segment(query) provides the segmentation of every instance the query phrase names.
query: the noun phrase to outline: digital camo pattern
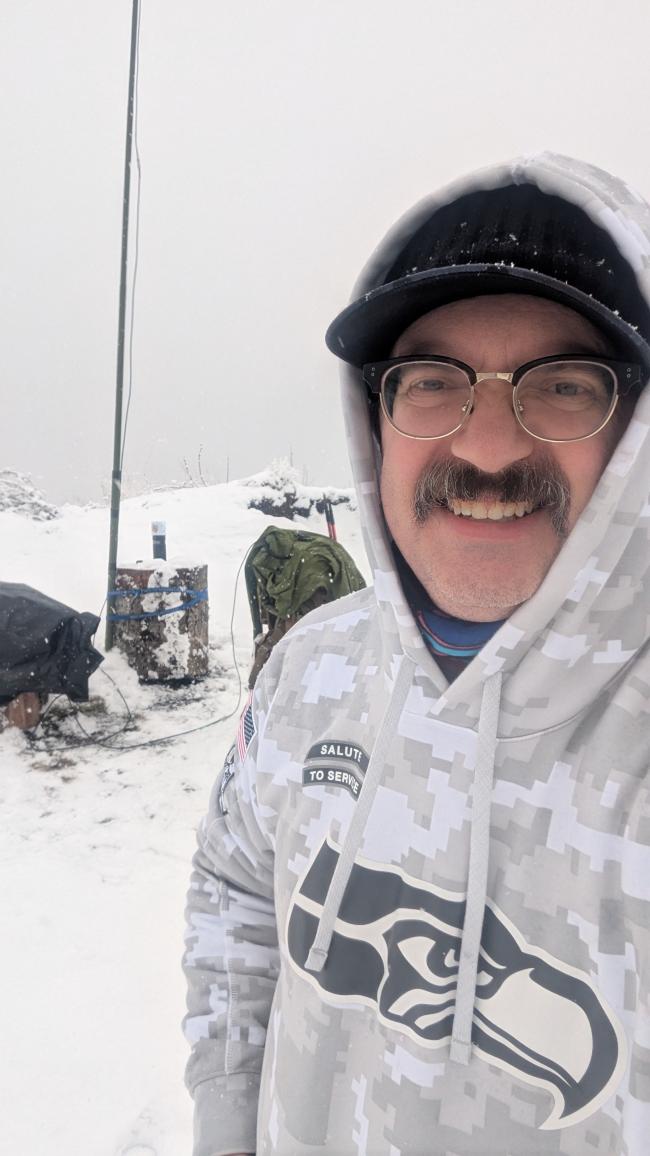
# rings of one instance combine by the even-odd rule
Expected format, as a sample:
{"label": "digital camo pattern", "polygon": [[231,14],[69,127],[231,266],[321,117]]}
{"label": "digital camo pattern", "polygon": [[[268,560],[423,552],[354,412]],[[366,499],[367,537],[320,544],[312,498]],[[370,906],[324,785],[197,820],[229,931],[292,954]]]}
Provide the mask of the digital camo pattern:
{"label": "digital camo pattern", "polygon": [[[346,367],[346,417],[375,586],[312,613],[279,643],[254,691],[252,737],[243,759],[236,752],[215,784],[208,816],[202,825],[189,900],[186,965],[191,986],[186,1030],[193,1047],[187,1078],[196,1098],[196,1156],[242,1151],[297,1156],[319,1149],[335,1156],[586,1156],[590,1153],[647,1156],[650,1125],[650,685],[649,629],[650,393],[643,397],[588,506],[538,592],[513,615],[450,687],[425,649],[395,576],[378,502],[375,453],[357,382]],[[472,789],[483,683],[497,670],[504,673],[491,809],[488,887],[474,1015],[472,1057],[467,1067],[450,1061],[448,1037],[467,884]],[[304,960],[335,862],[363,793],[366,770],[350,750],[370,756],[405,652],[418,663],[408,698],[389,744],[323,971],[306,973]],[[546,157],[520,163],[519,173],[581,203],[631,249],[639,278],[648,286],[649,209],[619,182],[578,163]],[[304,773],[318,765],[350,774],[314,784]],[[474,182],[510,179],[510,169],[478,175]],[[335,751],[318,764],[317,744]]]}
{"label": "digital camo pattern", "polygon": [[[408,878],[400,871],[357,860],[344,898],[327,962],[321,973],[314,975],[305,966],[340,851],[328,841],[323,844],[293,896],[287,931],[288,954],[294,967],[329,1002],[369,1006],[384,1024],[429,1049],[447,1045],[451,1033],[466,904],[457,896]],[[621,1027],[585,977],[523,943],[500,911],[490,904],[485,910],[472,1039],[477,1055],[519,1076],[525,1082],[548,1087],[555,1104],[542,1128],[562,1127],[592,1115],[617,1087],[628,1055]]]}

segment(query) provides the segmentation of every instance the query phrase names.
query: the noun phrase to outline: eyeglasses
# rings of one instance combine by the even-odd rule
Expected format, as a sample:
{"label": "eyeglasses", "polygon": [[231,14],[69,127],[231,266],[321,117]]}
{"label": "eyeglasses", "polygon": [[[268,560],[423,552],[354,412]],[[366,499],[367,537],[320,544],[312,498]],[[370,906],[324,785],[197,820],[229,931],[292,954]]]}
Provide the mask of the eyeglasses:
{"label": "eyeglasses", "polygon": [[517,422],[530,435],[542,441],[553,443],[578,442],[592,437],[604,428],[614,413],[619,397],[627,394],[642,381],[640,365],[603,358],[594,359],[571,355],[554,356],[525,363],[513,372],[477,372],[465,363],[452,358],[418,355],[363,365],[363,378],[371,392],[380,396],[381,406],[388,422],[404,436],[418,440],[436,440],[456,432],[465,424],[475,407],[475,386],[482,380],[502,380],[512,384],[512,405]]}

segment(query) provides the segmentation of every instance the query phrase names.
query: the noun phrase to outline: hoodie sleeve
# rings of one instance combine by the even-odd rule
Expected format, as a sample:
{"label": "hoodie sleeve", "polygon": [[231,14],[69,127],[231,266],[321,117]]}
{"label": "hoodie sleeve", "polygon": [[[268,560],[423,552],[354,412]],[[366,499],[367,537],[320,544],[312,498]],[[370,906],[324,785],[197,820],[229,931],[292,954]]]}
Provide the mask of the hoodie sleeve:
{"label": "hoodie sleeve", "polygon": [[188,899],[184,968],[188,983],[188,1013],[184,1021],[184,1032],[193,1049],[186,1070],[186,1083],[195,1100],[194,1156],[212,1156],[255,1151],[259,1084],[269,1015],[279,969],[279,958],[273,898],[273,851],[258,810],[255,782],[259,741],[259,726],[265,714],[264,680],[259,678],[254,699],[249,700],[242,715],[237,736],[212,791],[208,814],[200,825]]}

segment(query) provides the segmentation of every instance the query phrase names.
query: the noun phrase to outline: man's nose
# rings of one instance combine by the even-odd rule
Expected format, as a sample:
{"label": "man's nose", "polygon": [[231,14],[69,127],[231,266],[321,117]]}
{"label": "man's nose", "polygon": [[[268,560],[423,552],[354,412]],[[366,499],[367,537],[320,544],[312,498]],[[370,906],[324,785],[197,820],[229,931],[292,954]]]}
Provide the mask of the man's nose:
{"label": "man's nose", "polygon": [[496,473],[515,461],[528,457],[533,452],[535,439],[524,430],[516,419],[513,408],[513,394],[511,384],[492,379],[480,382],[474,389],[474,403],[472,411],[461,428],[450,439],[450,450],[454,456],[470,463],[485,472]]}

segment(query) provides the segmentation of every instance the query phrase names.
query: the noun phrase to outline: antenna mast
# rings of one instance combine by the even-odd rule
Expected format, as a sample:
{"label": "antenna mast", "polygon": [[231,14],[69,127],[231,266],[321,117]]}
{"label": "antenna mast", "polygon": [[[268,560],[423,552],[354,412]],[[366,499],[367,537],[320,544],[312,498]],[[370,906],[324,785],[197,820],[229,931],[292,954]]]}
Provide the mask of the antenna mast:
{"label": "antenna mast", "polygon": [[107,651],[112,648],[114,635],[111,592],[115,590],[122,474],[122,462],[123,422],[122,418],[127,282],[129,220],[135,83],[140,0],[133,0],[131,32],[131,42],[124,174],[120,288],[119,301],[116,390],[115,403],[113,469],[111,491],[110,527],[105,645]]}

